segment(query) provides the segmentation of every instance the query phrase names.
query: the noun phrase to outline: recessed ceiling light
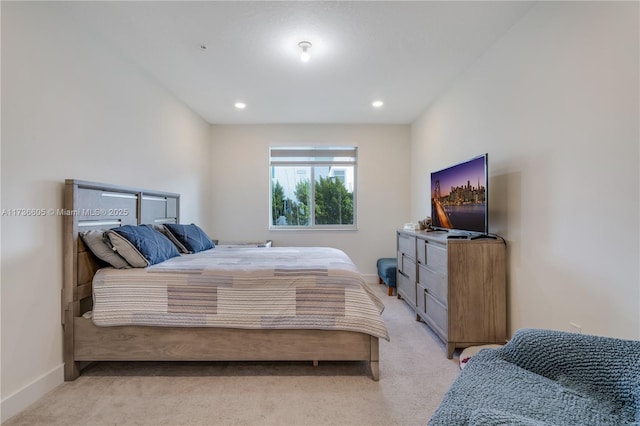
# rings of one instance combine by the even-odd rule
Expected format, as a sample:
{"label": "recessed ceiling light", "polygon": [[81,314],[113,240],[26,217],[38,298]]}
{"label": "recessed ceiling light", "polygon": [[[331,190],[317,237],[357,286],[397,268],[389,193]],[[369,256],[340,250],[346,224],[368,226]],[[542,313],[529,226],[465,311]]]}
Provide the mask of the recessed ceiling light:
{"label": "recessed ceiling light", "polygon": [[377,101],[372,102],[372,106],[376,108],[379,108],[383,106],[384,105],[383,101],[379,100],[375,100]]}
{"label": "recessed ceiling light", "polygon": [[237,102],[233,105],[238,109],[244,109],[246,106],[246,104],[242,102]]}
{"label": "recessed ceiling light", "polygon": [[307,41],[301,41],[298,45],[302,50],[302,52],[300,58],[302,62],[308,62],[310,58],[310,56],[308,50],[312,47],[311,43]]}

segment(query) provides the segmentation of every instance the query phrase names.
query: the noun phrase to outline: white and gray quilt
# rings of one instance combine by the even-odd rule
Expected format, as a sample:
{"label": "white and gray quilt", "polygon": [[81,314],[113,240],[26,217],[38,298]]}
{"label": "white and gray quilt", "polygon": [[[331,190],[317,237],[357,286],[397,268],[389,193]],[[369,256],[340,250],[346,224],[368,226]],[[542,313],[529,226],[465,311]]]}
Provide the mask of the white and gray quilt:
{"label": "white and gray quilt", "polygon": [[354,264],[344,252],[331,248],[307,247],[300,248],[277,247],[273,248],[249,248],[213,249],[194,254],[180,256],[146,268],[128,269],[105,268],[98,271],[93,279],[93,321],[98,326],[142,325],[147,326],[249,328],[254,329],[311,329],[340,330],[360,332],[389,340],[388,333],[381,316],[384,306],[380,300],[368,287]]}

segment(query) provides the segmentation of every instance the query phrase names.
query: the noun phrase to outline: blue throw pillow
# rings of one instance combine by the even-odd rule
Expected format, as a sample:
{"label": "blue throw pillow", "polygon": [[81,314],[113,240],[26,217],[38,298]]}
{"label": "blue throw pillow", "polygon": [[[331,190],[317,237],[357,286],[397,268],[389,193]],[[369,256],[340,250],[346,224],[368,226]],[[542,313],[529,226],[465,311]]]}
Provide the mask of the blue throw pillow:
{"label": "blue throw pillow", "polygon": [[[175,246],[168,238],[147,225],[143,225],[135,226],[127,225],[109,230],[108,235],[113,245],[119,253],[134,267],[142,267],[159,263],[180,255]],[[132,255],[135,257],[135,252],[131,253],[127,244],[121,240],[125,240],[138,252],[141,257],[140,259],[130,259]]]}
{"label": "blue throw pillow", "polygon": [[194,224],[187,225],[177,224],[165,224],[164,226],[168,229],[179,242],[192,253],[194,253],[214,248],[215,246],[212,240],[201,228]]}

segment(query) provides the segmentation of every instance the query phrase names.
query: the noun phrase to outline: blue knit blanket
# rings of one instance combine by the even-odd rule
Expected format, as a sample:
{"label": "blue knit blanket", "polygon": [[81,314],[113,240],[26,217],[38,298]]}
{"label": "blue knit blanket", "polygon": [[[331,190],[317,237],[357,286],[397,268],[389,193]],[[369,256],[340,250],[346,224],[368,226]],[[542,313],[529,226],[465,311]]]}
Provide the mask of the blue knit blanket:
{"label": "blue knit blanket", "polygon": [[445,395],[441,404],[430,421],[429,426],[486,425],[507,425],[530,426],[559,425],[586,426],[590,425],[607,426],[640,425],[640,341],[634,341],[546,330],[522,329],[517,331],[508,344],[499,349],[486,349],[473,356]]}

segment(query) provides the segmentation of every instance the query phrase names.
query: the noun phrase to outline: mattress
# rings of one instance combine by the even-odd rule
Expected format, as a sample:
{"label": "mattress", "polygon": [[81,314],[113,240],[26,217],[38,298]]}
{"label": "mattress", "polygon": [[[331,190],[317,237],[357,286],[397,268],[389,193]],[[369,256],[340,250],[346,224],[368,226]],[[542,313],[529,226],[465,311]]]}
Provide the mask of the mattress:
{"label": "mattress", "polygon": [[125,325],[191,327],[212,327],[262,329],[309,329],[340,330],[360,332],[388,340],[389,336],[381,314],[384,307],[381,301],[368,287],[356,267],[346,254],[338,249],[318,247],[276,247],[272,248],[248,248],[214,249],[173,258],[147,268],[125,269],[104,268],[98,271],[93,280],[93,321],[98,326],[121,326]]}

